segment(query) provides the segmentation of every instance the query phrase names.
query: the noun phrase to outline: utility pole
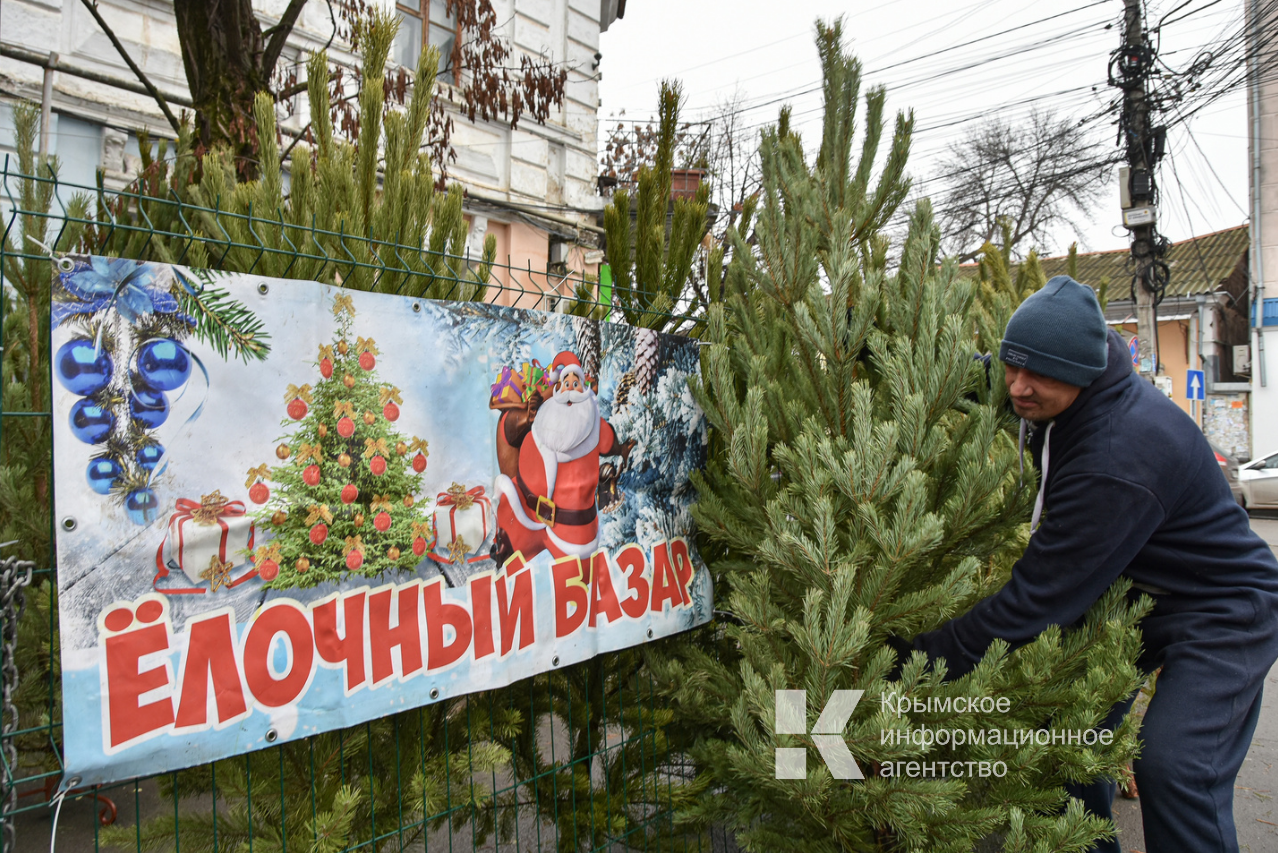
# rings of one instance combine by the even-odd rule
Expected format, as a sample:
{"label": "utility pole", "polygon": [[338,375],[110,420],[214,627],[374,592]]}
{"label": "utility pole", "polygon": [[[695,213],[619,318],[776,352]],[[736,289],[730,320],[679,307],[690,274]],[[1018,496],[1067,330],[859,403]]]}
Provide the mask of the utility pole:
{"label": "utility pole", "polygon": [[1154,172],[1165,145],[1165,129],[1151,127],[1151,101],[1148,83],[1156,56],[1146,34],[1140,0],[1124,0],[1123,46],[1110,56],[1109,82],[1123,90],[1123,105],[1119,125],[1120,144],[1124,146],[1127,168],[1120,171],[1123,223],[1131,232],[1132,294],[1136,304],[1139,349],[1137,359],[1139,372],[1151,380],[1158,372],[1157,307],[1169,279],[1169,267],[1162,259],[1168,247],[1167,239],[1157,233],[1157,186]]}

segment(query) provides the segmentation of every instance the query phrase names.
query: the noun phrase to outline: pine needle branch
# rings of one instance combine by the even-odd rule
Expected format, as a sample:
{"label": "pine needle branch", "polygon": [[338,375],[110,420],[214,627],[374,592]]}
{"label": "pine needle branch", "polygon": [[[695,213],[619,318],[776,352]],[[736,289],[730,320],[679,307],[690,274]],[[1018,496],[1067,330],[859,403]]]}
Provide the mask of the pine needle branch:
{"label": "pine needle branch", "polygon": [[200,275],[198,283],[174,270],[182,285],[178,293],[182,310],[196,319],[195,334],[198,339],[212,346],[219,356],[225,359],[230,351],[247,363],[251,359],[264,360],[270,352],[269,334],[264,331],[264,324],[251,309],[231,297],[227,291],[211,287],[210,277]]}

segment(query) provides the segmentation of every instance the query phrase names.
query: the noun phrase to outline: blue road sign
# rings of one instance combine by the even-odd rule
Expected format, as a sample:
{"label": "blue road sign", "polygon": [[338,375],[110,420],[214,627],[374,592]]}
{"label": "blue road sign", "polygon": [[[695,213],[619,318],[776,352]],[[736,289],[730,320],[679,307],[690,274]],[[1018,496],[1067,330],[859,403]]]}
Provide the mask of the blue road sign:
{"label": "blue road sign", "polygon": [[1137,336],[1132,336],[1128,345],[1134,367],[1139,367],[1139,341]]}
{"label": "blue road sign", "polygon": [[1200,370],[1187,370],[1186,393],[1187,399],[1194,400],[1204,400],[1204,372]]}

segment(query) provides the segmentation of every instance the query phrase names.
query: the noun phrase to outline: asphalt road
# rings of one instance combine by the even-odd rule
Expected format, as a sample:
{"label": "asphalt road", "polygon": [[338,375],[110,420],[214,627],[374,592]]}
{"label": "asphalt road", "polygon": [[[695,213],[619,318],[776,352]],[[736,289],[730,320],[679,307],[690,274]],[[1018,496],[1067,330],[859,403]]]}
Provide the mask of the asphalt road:
{"label": "asphalt road", "polygon": [[[1234,814],[1240,850],[1249,853],[1265,853],[1278,850],[1278,808],[1275,804],[1275,796],[1278,792],[1278,665],[1274,666],[1266,680],[1261,714],[1247,758],[1236,780]],[[1139,801],[1120,798],[1115,804],[1115,816],[1123,849],[1129,853],[1165,853],[1165,851],[1147,851],[1144,844]],[[1252,527],[1278,554],[1278,514],[1268,513],[1266,518],[1252,517]]]}

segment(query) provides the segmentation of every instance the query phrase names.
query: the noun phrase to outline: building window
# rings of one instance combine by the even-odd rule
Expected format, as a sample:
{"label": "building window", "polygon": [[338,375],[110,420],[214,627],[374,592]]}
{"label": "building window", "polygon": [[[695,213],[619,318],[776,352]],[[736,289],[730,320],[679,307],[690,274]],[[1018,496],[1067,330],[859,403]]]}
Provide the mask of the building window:
{"label": "building window", "polygon": [[414,0],[414,2],[397,2],[397,10],[400,20],[400,27],[393,50],[393,58],[402,66],[415,69],[424,45],[435,45],[440,52],[439,79],[450,84],[456,80],[451,72],[445,73],[444,69],[450,67],[450,59],[458,34],[458,26],[453,17],[447,13],[445,0]]}

